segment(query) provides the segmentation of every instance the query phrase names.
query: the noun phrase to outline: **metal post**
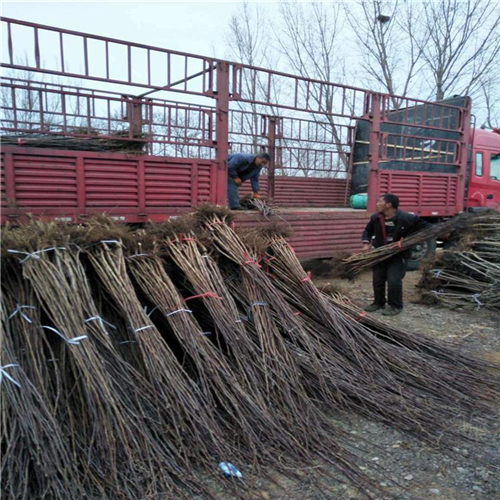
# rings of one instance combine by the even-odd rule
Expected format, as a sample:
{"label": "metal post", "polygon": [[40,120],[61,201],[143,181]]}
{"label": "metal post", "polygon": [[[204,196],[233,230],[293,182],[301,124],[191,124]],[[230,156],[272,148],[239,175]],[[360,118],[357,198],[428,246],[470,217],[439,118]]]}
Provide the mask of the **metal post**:
{"label": "metal post", "polygon": [[351,150],[347,157],[346,174],[346,181],[344,193],[344,206],[348,207],[351,190],[352,179],[354,156],[354,152],[356,132],[357,125],[354,127],[348,127],[348,144],[351,144]]}
{"label": "metal post", "polygon": [[217,86],[215,94],[216,102],[216,114],[217,118],[216,123],[216,160],[218,165],[217,186],[217,193],[216,200],[217,204],[227,204],[227,160],[229,148],[229,102],[230,98],[229,89],[229,63],[221,61],[217,63]]}
{"label": "metal post", "polygon": [[381,95],[377,93],[371,93],[371,107],[369,115],[370,125],[369,150],[368,157],[368,166],[369,170],[368,175],[368,209],[371,213],[376,211],[376,204],[380,195],[379,191],[380,175],[379,177],[380,141],[380,134],[381,114],[380,109]]}
{"label": "metal post", "polygon": [[458,181],[456,203],[456,213],[460,212],[464,210],[467,202],[466,172],[469,167],[468,163],[470,134],[472,130],[471,117],[471,100],[469,96],[467,99],[466,106],[461,112],[460,137],[460,165],[458,173]]}
{"label": "metal post", "polygon": [[276,132],[277,118],[271,116],[267,118],[269,122],[268,133],[268,153],[270,156],[270,161],[267,167],[268,173],[268,188],[267,195],[269,203],[273,203],[275,196],[275,175],[276,153]]}
{"label": "metal post", "polygon": [[127,106],[126,118],[129,123],[129,138],[140,137],[142,136],[142,128],[143,124],[142,115],[142,102],[138,102],[138,98],[129,96],[124,96]]}

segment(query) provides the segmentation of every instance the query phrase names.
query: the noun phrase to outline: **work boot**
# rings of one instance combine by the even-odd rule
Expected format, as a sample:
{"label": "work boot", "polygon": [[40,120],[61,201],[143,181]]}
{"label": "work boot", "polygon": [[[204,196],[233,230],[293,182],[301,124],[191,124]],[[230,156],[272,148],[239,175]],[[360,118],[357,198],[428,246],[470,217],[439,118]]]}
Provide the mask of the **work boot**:
{"label": "work boot", "polygon": [[372,304],[364,308],[364,311],[369,312],[374,312],[381,309],[384,309],[384,307],[385,306],[374,303],[372,303]]}
{"label": "work boot", "polygon": [[398,308],[391,306],[388,307],[388,308],[383,311],[382,310],[382,315],[385,316],[395,316],[401,313],[402,312],[402,308]]}

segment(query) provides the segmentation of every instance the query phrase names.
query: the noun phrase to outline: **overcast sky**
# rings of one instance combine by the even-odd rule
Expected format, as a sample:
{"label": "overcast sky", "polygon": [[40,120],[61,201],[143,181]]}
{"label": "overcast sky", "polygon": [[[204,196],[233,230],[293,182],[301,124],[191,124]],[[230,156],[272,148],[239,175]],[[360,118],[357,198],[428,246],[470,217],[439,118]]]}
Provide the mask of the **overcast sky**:
{"label": "overcast sky", "polygon": [[224,36],[231,18],[237,12],[238,2],[191,2],[187,1],[177,2],[128,2],[124,1],[114,2],[75,1],[55,2],[41,1],[37,2],[11,1],[3,1],[2,16],[80,31],[187,52],[205,55],[223,57],[225,53]]}

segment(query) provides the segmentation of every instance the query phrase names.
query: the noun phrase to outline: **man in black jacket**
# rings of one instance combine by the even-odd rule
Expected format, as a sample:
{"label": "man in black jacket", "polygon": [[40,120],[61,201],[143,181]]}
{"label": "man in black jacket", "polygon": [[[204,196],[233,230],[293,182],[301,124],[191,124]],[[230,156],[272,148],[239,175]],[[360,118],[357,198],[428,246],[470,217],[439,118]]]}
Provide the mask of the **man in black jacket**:
{"label": "man in black jacket", "polygon": [[[429,224],[415,215],[399,210],[399,198],[393,194],[386,194],[380,198],[377,204],[377,212],[372,216],[363,233],[362,238],[364,252],[369,251],[372,245],[377,248],[386,244],[398,241],[405,237],[426,227]],[[364,309],[368,312],[373,312],[383,308],[382,314],[386,316],[395,316],[403,310],[403,292],[402,281],[406,272],[406,260],[412,250],[406,250],[374,266],[373,271],[374,302]],[[386,281],[388,290],[388,308],[385,308],[386,298]]]}

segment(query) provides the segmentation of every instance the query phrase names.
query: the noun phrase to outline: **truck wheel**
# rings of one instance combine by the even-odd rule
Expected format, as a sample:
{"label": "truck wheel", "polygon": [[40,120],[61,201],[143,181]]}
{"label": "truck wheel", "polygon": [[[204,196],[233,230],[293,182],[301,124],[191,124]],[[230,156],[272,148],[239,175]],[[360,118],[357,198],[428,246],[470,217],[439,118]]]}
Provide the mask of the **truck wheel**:
{"label": "truck wheel", "polygon": [[436,251],[436,242],[435,238],[421,244],[416,245],[412,248],[410,257],[406,262],[406,269],[409,271],[418,270],[422,261],[426,259],[434,256]]}

